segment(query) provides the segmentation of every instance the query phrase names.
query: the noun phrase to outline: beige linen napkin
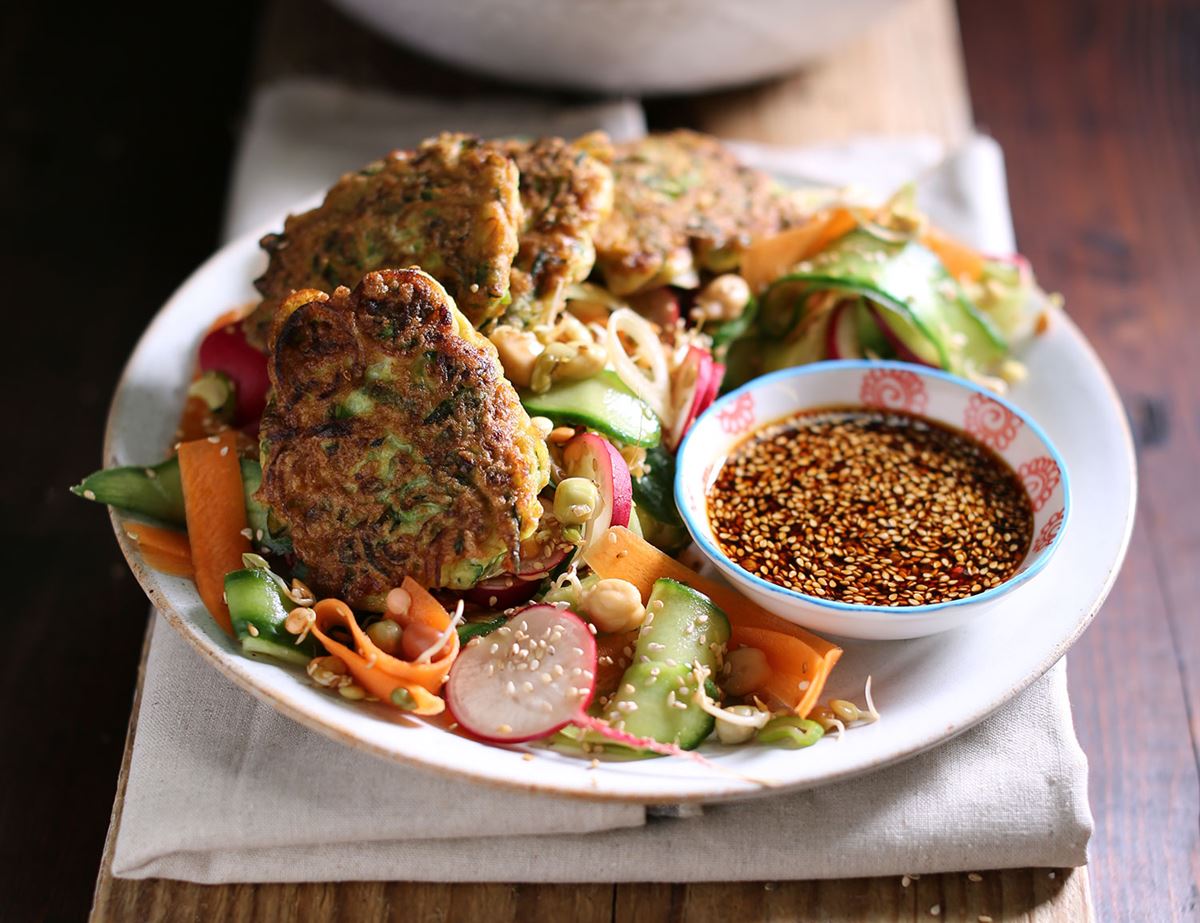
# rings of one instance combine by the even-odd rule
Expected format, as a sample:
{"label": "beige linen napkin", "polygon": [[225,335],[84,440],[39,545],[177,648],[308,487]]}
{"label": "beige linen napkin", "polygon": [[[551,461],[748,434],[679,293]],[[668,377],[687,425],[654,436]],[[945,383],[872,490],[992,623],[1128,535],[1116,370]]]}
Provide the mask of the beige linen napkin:
{"label": "beige linen napkin", "polygon": [[[842,877],[1026,866],[1082,865],[1091,828],[1085,760],[1073,732],[1063,663],[982,724],[934,751],[855,781],[743,803],[672,812],[508,792],[442,778],[349,749],[303,728],[239,690],[203,662],[162,620],[156,617],[113,868],[117,877],[169,877],[203,882],[328,880],[669,881]],[[260,94],[251,112],[235,176],[227,227],[231,235],[264,222],[349,168],[442,128],[461,128],[486,134],[554,132],[573,135],[599,126],[622,138],[644,128],[637,105],[621,103],[563,111],[509,100],[459,106],[354,93],[323,84],[286,84]],[[880,195],[906,179],[923,175],[922,194],[939,221],[991,251],[1012,249],[1001,157],[993,142],[977,138],[943,166],[941,145],[929,139],[877,140],[787,153],[742,145],[743,156],[800,180],[856,184]]]}

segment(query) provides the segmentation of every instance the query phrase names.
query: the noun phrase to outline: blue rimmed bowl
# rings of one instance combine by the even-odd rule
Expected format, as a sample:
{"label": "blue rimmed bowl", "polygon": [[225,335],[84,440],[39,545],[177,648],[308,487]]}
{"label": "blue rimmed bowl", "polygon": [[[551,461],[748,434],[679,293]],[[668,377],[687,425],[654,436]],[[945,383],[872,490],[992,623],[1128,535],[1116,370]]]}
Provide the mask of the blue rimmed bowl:
{"label": "blue rimmed bowl", "polygon": [[[853,638],[885,640],[919,637],[950,630],[984,614],[1039,573],[1058,547],[1070,514],[1070,489],[1065,462],[1038,425],[1025,413],[987,390],[940,371],[900,362],[862,361],[830,361],[788,369],[758,378],[717,401],[693,424],[678,452],[675,499],[689,532],[704,555],[734,587],[771,612],[813,630]],[[827,600],[778,586],[742,568],[722,552],[712,530],[707,507],[707,495],[729,453],[760,428],[803,411],[832,406],[859,406],[915,413],[964,431],[997,452],[1022,479],[1034,511],[1033,537],[1029,551],[1014,575],[1000,585],[972,596],[934,604],[899,607],[860,605]]]}

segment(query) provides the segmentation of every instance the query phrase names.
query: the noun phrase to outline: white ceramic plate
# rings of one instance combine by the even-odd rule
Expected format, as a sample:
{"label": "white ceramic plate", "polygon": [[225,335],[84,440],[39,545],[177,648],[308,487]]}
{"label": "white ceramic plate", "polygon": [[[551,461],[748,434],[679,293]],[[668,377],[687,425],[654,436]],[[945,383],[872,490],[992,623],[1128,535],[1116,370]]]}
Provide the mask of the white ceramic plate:
{"label": "white ceramic plate", "polygon": [[[860,700],[864,679],[871,674],[882,721],[800,752],[761,747],[726,748],[707,743],[702,751],[720,770],[682,759],[603,762],[593,770],[586,759],[541,748],[500,748],[477,743],[382,706],[354,705],[311,686],[300,672],[244,657],[209,617],[191,582],[150,570],[118,526],[117,540],[151,601],[202,656],[238,685],[304,725],[347,744],[391,759],[483,782],[581,797],[656,802],[727,799],[822,784],[882,767],[935,746],[980,721],[1055,664],[1097,612],[1114,579],[1129,540],[1135,505],[1135,473],[1132,443],[1122,408],[1102,365],[1072,322],[1061,316],[1025,355],[1031,375],[1010,399],[1038,420],[1063,455],[1072,479],[1074,509],[1059,549],[1041,576],[1012,594],[1000,607],[962,629],[918,640],[890,642],[848,641],[828,691]],[[251,282],[263,269],[257,234],[248,234],[219,251],[184,283],[145,331],[119,382],[110,412],[105,447],[105,464],[146,464],[161,459],[170,443],[200,337],[215,315],[256,298]],[[530,749],[537,755],[531,762],[521,758]]]}

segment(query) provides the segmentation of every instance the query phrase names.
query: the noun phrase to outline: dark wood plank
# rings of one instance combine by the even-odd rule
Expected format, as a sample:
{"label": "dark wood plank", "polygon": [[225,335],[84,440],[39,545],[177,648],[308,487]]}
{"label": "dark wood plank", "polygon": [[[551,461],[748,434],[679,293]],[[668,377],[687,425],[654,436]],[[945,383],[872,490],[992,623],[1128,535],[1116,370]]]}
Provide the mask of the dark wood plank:
{"label": "dark wood plank", "polygon": [[1200,220],[1194,205],[1200,198],[1200,21],[1195,3],[1155,0],[1133,3],[990,3],[974,0],[960,4],[970,85],[978,120],[1005,146],[1019,241],[1048,284],[1065,290],[1069,306],[1111,370],[1129,409],[1138,439],[1141,485],[1139,520],[1125,571],[1107,607],[1071,656],[1071,685],[1080,737],[1090,758],[1097,833],[1091,848],[1096,903],[1103,919],[1195,919],[1200,878],[1197,778],[1197,707],[1200,703],[1200,626],[1195,617],[1200,575],[1195,563],[1200,541],[1200,494],[1194,482],[1200,443],[1196,398],[1200,391],[1200,341],[1194,321],[1196,292],[1200,287]]}
{"label": "dark wood plank", "polygon": [[4,386],[10,438],[0,503],[0,544],[5,549],[6,597],[0,653],[0,732],[4,753],[0,767],[0,918],[18,921],[82,919],[91,903],[94,867],[102,846],[127,724],[147,603],[116,549],[108,516],[68,495],[65,488],[98,465],[108,396],[137,337],[164,299],[215,246],[256,11],[255,4],[216,3],[190,9],[183,26],[166,6],[148,12],[130,7],[13,2],[0,5],[0,199],[5,213],[0,275],[6,282]]}

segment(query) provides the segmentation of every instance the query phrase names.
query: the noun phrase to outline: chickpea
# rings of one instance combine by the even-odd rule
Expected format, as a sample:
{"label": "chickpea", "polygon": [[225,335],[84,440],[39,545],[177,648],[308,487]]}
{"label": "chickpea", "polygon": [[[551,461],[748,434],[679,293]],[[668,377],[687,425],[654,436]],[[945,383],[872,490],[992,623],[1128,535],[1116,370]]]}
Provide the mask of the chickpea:
{"label": "chickpea", "polygon": [[638,589],[630,582],[617,578],[606,578],[585,589],[580,597],[579,604],[582,613],[589,617],[600,632],[607,633],[625,632],[640,627],[646,614]]}
{"label": "chickpea", "polygon": [[[752,726],[746,726],[728,721],[719,716],[716,719],[716,733],[719,740],[722,744],[733,745],[745,743],[754,737],[758,729]],[[752,717],[762,714],[757,708],[747,705],[736,705],[725,710],[739,716]]]}
{"label": "chickpea", "polygon": [[607,359],[607,354],[604,348],[593,342],[589,342],[579,345],[575,354],[571,359],[557,367],[555,377],[572,380],[578,380],[590,377],[600,372],[605,366]]}
{"label": "chickpea", "polygon": [[708,283],[697,296],[694,310],[698,310],[704,320],[715,321],[724,321],[733,320],[741,316],[751,296],[749,285],[740,275],[730,273],[718,276]]}
{"label": "chickpea", "polygon": [[412,602],[411,595],[401,587],[394,587],[387,595],[385,603],[387,614],[392,620],[401,620],[407,617]]}
{"label": "chickpea", "polygon": [[398,623],[388,618],[384,618],[368,626],[366,633],[373,643],[384,653],[394,655],[399,651],[403,630]]}
{"label": "chickpea", "polygon": [[554,512],[557,519],[565,525],[581,525],[590,521],[596,516],[600,505],[600,495],[597,487],[590,479],[581,477],[569,477],[559,483],[555,491],[554,504]]}
{"label": "chickpea", "polygon": [[577,344],[558,342],[551,342],[534,360],[529,386],[535,393],[544,393],[555,380],[578,380],[590,377],[603,369],[607,358],[604,349],[593,342]]}
{"label": "chickpea", "polygon": [[308,664],[306,670],[310,678],[319,685],[328,688],[338,688],[345,685],[349,685],[352,681],[348,675],[348,669],[345,664],[340,658],[333,656],[320,656],[312,659]]}
{"label": "chickpea", "polygon": [[771,680],[772,670],[763,651],[750,647],[741,647],[727,654],[726,663],[729,672],[721,684],[724,691],[731,695],[744,696],[761,689]]}
{"label": "chickpea", "polygon": [[535,363],[544,349],[535,335],[508,325],[498,326],[490,335],[489,339],[496,348],[506,377],[517,387],[529,387],[532,382]]}
{"label": "chickpea", "polygon": [[[442,633],[435,628],[422,622],[415,622],[406,628],[400,638],[401,653],[406,660],[415,660],[434,644],[438,640]],[[431,659],[437,660],[448,655],[451,643],[447,642],[441,649],[433,654]]]}

